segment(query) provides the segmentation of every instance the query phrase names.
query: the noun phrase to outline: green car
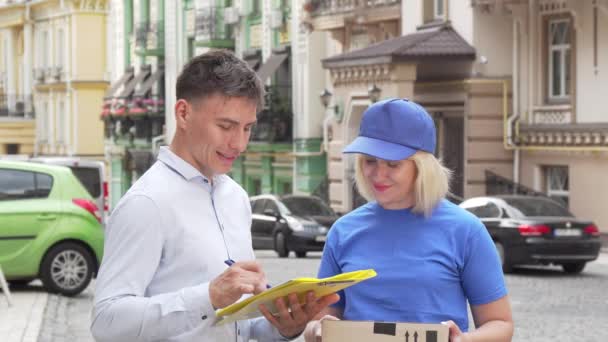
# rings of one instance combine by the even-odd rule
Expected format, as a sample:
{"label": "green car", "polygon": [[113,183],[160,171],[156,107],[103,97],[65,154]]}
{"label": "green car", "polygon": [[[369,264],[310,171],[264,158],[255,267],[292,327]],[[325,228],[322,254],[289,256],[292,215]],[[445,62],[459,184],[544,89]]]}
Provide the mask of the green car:
{"label": "green car", "polygon": [[7,280],[13,284],[26,284],[38,277],[49,292],[58,293],[68,296],[73,296],[83,291],[97,272],[103,253],[103,230],[99,211],[92,197],[68,167],[25,162],[9,161],[0,160],[0,265]]}

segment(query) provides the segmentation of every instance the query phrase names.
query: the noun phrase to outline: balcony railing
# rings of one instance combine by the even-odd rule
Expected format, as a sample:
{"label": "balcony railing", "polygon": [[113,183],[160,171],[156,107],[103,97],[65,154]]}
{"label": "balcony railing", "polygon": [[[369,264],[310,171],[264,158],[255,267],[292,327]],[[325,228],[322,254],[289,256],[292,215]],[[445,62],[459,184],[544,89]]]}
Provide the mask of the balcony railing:
{"label": "balcony railing", "polygon": [[531,124],[570,124],[572,121],[572,105],[553,105],[551,106],[546,106],[534,107],[532,113],[532,118]]}
{"label": "balcony railing", "polygon": [[136,48],[144,54],[155,55],[161,53],[164,49],[164,22],[160,21],[156,22],[143,22],[138,24],[136,28]]}
{"label": "balcony railing", "polygon": [[304,6],[309,9],[311,17],[341,14],[346,14],[355,11],[365,11],[365,9],[375,8],[399,4],[400,0],[307,0],[310,2]]}
{"label": "balcony railing", "polygon": [[252,133],[251,141],[276,142],[288,142],[292,140],[293,114],[291,96],[291,86],[278,86],[276,85],[267,87],[266,92],[265,104],[264,109],[258,114],[258,121]]}
{"label": "balcony railing", "polygon": [[28,118],[34,118],[34,111],[32,99],[32,95],[13,95],[10,94],[6,95],[0,95],[0,117]]}
{"label": "balcony railing", "polygon": [[232,25],[227,25],[224,19],[224,7],[207,6],[202,8],[197,9],[195,20],[195,38],[197,42],[222,41],[232,41],[233,39]]}

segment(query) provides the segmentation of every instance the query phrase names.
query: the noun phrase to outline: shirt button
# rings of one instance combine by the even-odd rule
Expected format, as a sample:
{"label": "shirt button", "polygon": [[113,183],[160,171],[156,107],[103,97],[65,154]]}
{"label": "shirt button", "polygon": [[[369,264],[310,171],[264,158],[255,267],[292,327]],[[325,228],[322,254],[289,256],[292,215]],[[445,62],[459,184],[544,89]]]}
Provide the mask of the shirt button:
{"label": "shirt button", "polygon": [[201,318],[202,320],[206,320],[207,319],[207,315],[203,315]]}

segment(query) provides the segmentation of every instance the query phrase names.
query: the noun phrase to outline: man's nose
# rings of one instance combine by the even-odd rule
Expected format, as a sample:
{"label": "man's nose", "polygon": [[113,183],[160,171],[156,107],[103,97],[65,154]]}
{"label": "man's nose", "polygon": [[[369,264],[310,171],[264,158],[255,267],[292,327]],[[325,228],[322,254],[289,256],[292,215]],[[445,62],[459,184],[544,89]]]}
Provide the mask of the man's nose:
{"label": "man's nose", "polygon": [[243,130],[239,130],[239,131],[232,135],[232,136],[229,142],[229,147],[232,149],[236,150],[240,153],[245,151],[249,140],[249,133]]}

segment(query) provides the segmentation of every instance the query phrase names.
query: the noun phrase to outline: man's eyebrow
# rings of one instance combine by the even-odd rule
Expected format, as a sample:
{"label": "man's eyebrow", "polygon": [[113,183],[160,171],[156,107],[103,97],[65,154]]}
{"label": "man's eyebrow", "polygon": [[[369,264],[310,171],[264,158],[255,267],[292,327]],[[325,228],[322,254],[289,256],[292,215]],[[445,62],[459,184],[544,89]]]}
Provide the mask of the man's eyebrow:
{"label": "man's eyebrow", "polygon": [[[240,123],[241,122],[228,118],[219,118],[218,121],[228,123],[234,125],[239,125]],[[257,120],[254,121],[246,124],[247,125],[253,125],[257,123]]]}

